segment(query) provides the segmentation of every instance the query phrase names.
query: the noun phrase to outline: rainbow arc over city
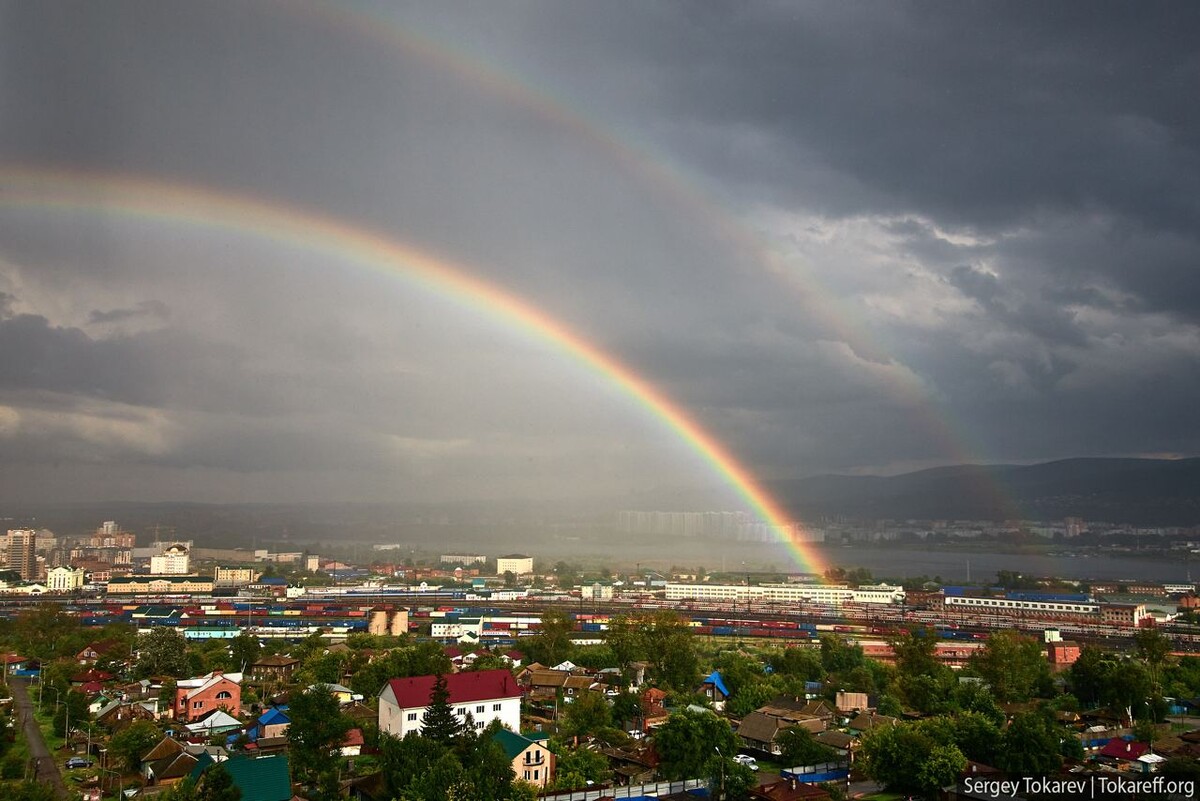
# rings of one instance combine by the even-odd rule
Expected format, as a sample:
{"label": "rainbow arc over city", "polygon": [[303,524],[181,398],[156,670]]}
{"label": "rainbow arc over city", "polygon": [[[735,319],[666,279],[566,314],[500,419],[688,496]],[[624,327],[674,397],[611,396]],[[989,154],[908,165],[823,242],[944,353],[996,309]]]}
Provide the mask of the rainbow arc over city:
{"label": "rainbow arc over city", "polygon": [[283,203],[196,185],[162,181],[144,176],[11,166],[0,168],[0,208],[53,212],[96,213],[150,223],[182,225],[251,236],[317,254],[324,254],[361,268],[394,277],[490,319],[515,332],[547,344],[636,403],[683,442],[771,528],[802,569],[820,574],[826,566],[794,521],[733,453],[679,404],[602,347],[580,335],[552,315],[463,266],[415,246],[345,220]]}
{"label": "rainbow arc over city", "polygon": [[[281,4],[276,8],[283,16],[314,25],[325,32],[338,32],[392,54],[403,55],[457,79],[461,84],[527,113],[567,133],[573,141],[585,145],[646,188],[668,206],[695,219],[709,237],[744,258],[762,275],[778,282],[792,292],[807,316],[820,322],[834,340],[846,343],[854,352],[881,364],[897,364],[886,342],[872,332],[862,313],[822,285],[815,272],[799,259],[785,257],[736,214],[727,209],[705,187],[705,182],[671,161],[669,156],[594,117],[586,107],[491,61],[472,50],[404,24],[384,6],[350,2],[332,3],[309,0]],[[939,455],[951,464],[985,464],[984,448],[968,427],[924,380],[909,371],[895,371],[886,390],[905,409],[914,426]],[[973,480],[973,491],[1010,519],[1020,519],[1025,515],[1001,481],[980,470]]]}

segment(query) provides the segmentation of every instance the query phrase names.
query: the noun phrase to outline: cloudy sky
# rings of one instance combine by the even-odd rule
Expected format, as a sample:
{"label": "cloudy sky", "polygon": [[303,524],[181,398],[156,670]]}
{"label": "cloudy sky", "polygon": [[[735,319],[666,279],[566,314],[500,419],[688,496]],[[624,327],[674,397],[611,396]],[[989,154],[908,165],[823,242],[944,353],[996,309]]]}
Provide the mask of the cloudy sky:
{"label": "cloudy sky", "polygon": [[278,226],[231,222],[187,201],[201,190],[329,218],[449,262],[554,318],[664,392],[762,479],[907,469],[956,462],[1027,462],[1082,455],[1194,454],[1200,451],[1200,46],[1200,13],[1184,3],[581,3],[487,0],[476,3],[3,3],[0,21],[0,500],[179,499],[247,501],[617,497],[649,487],[722,489],[716,473],[643,404],[554,343],[401,269],[369,269],[334,244],[313,248]]}

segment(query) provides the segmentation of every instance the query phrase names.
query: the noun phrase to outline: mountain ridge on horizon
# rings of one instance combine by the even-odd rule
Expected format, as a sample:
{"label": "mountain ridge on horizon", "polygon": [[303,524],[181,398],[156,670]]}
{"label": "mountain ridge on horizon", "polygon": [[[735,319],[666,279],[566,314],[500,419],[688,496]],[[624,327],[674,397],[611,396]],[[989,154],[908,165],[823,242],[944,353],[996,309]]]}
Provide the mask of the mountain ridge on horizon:
{"label": "mountain ridge on horizon", "polygon": [[1161,526],[1187,526],[1200,524],[1200,458],[1162,459],[1127,457],[1076,457],[1026,465],[1004,464],[991,465],[975,464],[947,465],[888,476],[858,476],[839,474],[822,474],[799,479],[768,482],[768,486],[784,506],[802,519],[838,516],[865,519],[1059,519],[1070,516],[1123,524]]}

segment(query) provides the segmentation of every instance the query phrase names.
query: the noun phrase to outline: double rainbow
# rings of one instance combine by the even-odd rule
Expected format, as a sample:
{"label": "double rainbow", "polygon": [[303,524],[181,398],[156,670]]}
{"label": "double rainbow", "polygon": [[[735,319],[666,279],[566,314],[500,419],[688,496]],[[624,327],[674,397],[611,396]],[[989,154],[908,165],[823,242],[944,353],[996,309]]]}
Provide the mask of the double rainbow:
{"label": "double rainbow", "polygon": [[457,264],[411,245],[342,220],[282,203],[254,198],[198,186],[161,182],[138,176],[59,171],[13,167],[0,170],[0,207],[53,211],[98,212],[140,220],[184,225],[243,234],[319,254],[330,255],[369,270],[396,277],[499,322],[516,331],[546,343],[588,369],[633,400],[685,443],[774,530],[802,568],[819,574],[825,569],[819,554],[799,537],[792,536],[793,525],[788,515],[729,450],[676,403],[618,359],[539,308]]}

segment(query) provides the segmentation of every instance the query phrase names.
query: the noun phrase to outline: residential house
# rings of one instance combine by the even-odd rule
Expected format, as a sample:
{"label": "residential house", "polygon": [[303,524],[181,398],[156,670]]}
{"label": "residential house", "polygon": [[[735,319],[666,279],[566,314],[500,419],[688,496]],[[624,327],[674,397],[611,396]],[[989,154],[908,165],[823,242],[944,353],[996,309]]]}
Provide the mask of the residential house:
{"label": "residential house", "polygon": [[287,683],[295,669],[299,666],[301,660],[285,655],[272,655],[260,659],[250,667],[250,677],[257,681],[277,681],[283,683]]}
{"label": "residential house", "polygon": [[856,692],[849,692],[838,690],[835,696],[835,705],[837,710],[842,713],[854,713],[866,710],[870,707],[868,696],[866,693]]}
{"label": "residential house", "polygon": [[[483,729],[494,719],[513,731],[520,729],[521,691],[510,672],[502,669],[451,674],[444,677],[449,697],[449,702],[460,722],[470,715],[477,729]],[[402,737],[410,732],[421,730],[434,686],[437,677],[430,675],[390,680],[379,693],[378,725],[380,732]]]}
{"label": "residential house", "polygon": [[242,722],[218,708],[212,710],[207,714],[191,723],[184,725],[190,735],[202,737],[206,740],[211,739],[212,736],[236,731],[242,728]]}
{"label": "residential house", "polygon": [[198,758],[187,751],[183,743],[169,737],[165,737],[141,758],[141,773],[148,786],[169,786],[177,783],[188,777],[199,762]]}
{"label": "residential house", "polygon": [[814,734],[814,739],[819,743],[833,750],[836,755],[841,758],[847,758],[852,762],[859,743],[858,737],[836,730],[831,729]]}
{"label": "residential house", "polygon": [[746,747],[775,755],[781,754],[781,750],[777,742],[778,735],[793,724],[774,716],[755,711],[750,713],[743,718],[737,729],[736,733]]}
{"label": "residential house", "polygon": [[645,745],[638,745],[628,748],[618,748],[612,747],[603,749],[599,752],[608,759],[614,783],[618,785],[643,784],[654,780],[659,762],[657,754],[652,747]]}
{"label": "residential house", "polygon": [[113,641],[103,641],[90,644],[80,651],[75,657],[79,664],[85,666],[93,665],[99,660],[105,658],[111,658],[121,645]]}
{"label": "residential house", "polygon": [[[349,688],[337,683],[326,683],[322,685],[338,702],[342,706],[346,706],[357,701],[362,701],[362,695],[355,693]],[[312,690],[319,685],[310,685],[307,689]]]}
{"label": "residential house", "polygon": [[861,735],[872,730],[876,727],[894,725],[899,722],[897,718],[868,712],[863,712],[850,720],[847,726],[851,733],[857,735]]}
{"label": "residential house", "polygon": [[241,712],[241,686],[242,674],[236,673],[224,674],[218,670],[201,677],[177,681],[174,711],[176,720],[185,723],[193,722],[215,709],[223,709],[236,718]]}
{"label": "residential house", "polygon": [[502,747],[510,760],[515,777],[543,789],[553,780],[556,757],[545,744],[543,735],[536,739],[505,730],[501,730],[495,734],[493,739]]}
{"label": "residential house", "polygon": [[1118,738],[1113,738],[1096,754],[1102,761],[1106,761],[1116,764],[1120,769],[1141,770],[1138,764],[1138,759],[1150,751],[1150,746],[1146,743],[1135,741],[1129,741]]}
{"label": "residential house", "polygon": [[730,694],[718,670],[713,670],[701,683],[698,689],[699,693],[704,695],[714,709],[720,711],[724,710],[725,703]]}
{"label": "residential house", "polygon": [[[240,792],[241,801],[289,801],[293,798],[289,772],[289,760],[287,754],[275,754],[263,756],[234,756],[220,763],[230,775],[234,784]],[[200,766],[194,777],[202,789],[204,772],[216,762],[209,760],[207,765]]]}
{"label": "residential house", "polygon": [[359,728],[352,728],[347,733],[341,744],[339,751],[341,756],[346,757],[358,756],[362,753],[362,748],[365,742],[362,730]]}
{"label": "residential house", "polygon": [[531,701],[551,701],[558,697],[559,692],[563,690],[565,684],[571,676],[570,672],[550,669],[521,671],[525,682],[520,686],[524,686],[527,698]]}
{"label": "residential house", "polygon": [[114,733],[125,728],[132,723],[138,720],[154,720],[156,716],[153,709],[148,709],[145,703],[123,701],[118,698],[110,701],[95,711],[93,719],[96,724]]}
{"label": "residential house", "polygon": [[260,738],[271,738],[284,736],[291,722],[286,713],[286,707],[271,707],[258,718],[251,733],[251,739],[256,740]]}
{"label": "residential house", "polygon": [[564,695],[569,698],[577,696],[584,692],[599,689],[600,685],[589,675],[571,674],[564,682],[562,686]]}

